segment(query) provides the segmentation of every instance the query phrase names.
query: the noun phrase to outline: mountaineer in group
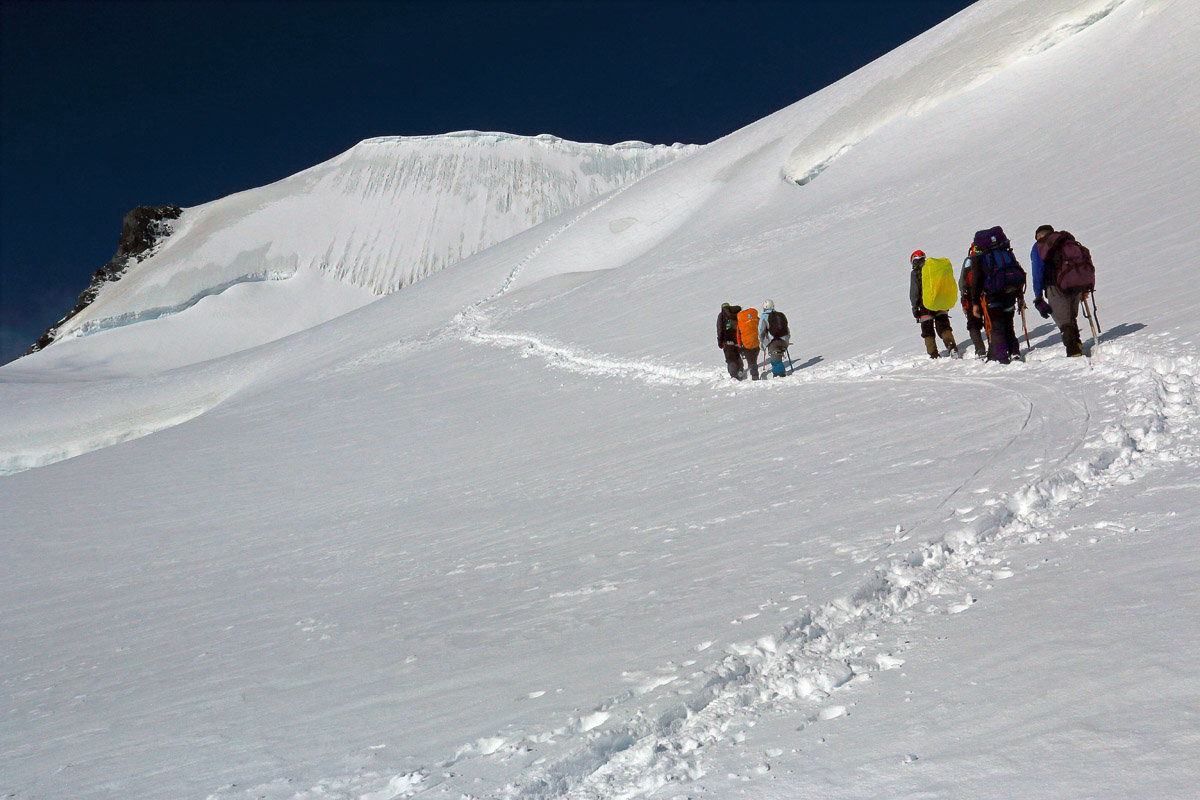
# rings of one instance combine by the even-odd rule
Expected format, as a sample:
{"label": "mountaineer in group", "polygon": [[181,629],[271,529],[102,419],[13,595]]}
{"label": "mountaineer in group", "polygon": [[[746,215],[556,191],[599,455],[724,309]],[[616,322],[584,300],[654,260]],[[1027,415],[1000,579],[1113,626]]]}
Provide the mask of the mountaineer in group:
{"label": "mountaineer in group", "polygon": [[772,300],[768,299],[763,301],[758,333],[760,344],[766,353],[766,361],[771,367],[771,375],[781,377],[787,374],[783,359],[787,352],[790,340],[790,332],[786,315],[776,310]]}
{"label": "mountaineer in group", "polygon": [[717,320],[717,345],[723,352],[729,376],[737,380],[743,380],[744,374],[738,327],[738,315],[742,310],[740,306],[733,306],[727,302],[722,304]]}
{"label": "mountaineer in group", "polygon": [[979,251],[972,245],[967,256],[962,265],[959,280],[960,301],[966,320],[967,329],[973,344],[975,357],[982,360],[987,357],[988,351],[983,334],[984,322],[982,318],[974,315],[971,309],[971,257]]}
{"label": "mountaineer in group", "polygon": [[1021,360],[1020,345],[1014,330],[1014,316],[1018,308],[1024,308],[1025,273],[1013,254],[1010,242],[1000,226],[975,233],[970,261],[970,282],[969,293],[972,314],[984,320],[990,343],[988,359],[1007,365],[1014,358]]}
{"label": "mountaineer in group", "polygon": [[940,336],[951,356],[961,357],[952,332],[948,311],[957,301],[957,288],[954,280],[952,263],[947,259],[941,258],[927,259],[924,251],[916,250],[910,256],[910,300],[914,317],[920,324],[921,334],[930,358],[939,358],[939,352],[935,332]]}
{"label": "mountaineer in group", "polygon": [[1083,353],[1078,321],[1081,300],[1086,303],[1088,293],[1094,289],[1095,274],[1089,250],[1078,242],[1067,231],[1056,231],[1048,224],[1037,227],[1035,234],[1035,243],[1031,251],[1031,269],[1035,299],[1033,303],[1044,318],[1052,316],[1055,323],[1059,328],[1068,357],[1081,357]]}
{"label": "mountaineer in group", "polygon": [[[753,308],[747,308],[738,312],[737,319],[738,343],[741,349],[741,355],[746,361],[752,380],[759,380],[758,364],[757,360],[760,352],[759,331],[759,316],[757,310]],[[746,376],[743,370],[740,380]]]}

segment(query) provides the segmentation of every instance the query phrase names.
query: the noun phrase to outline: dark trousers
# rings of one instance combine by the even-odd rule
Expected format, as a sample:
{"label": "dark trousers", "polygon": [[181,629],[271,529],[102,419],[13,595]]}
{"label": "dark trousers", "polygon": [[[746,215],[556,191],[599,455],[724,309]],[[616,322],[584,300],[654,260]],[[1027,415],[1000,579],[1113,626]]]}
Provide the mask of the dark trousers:
{"label": "dark trousers", "polygon": [[742,348],[742,355],[744,356],[749,367],[750,373],[753,380],[759,380],[759,375],[757,359],[760,353],[760,348],[756,347],[754,348]]}
{"label": "dark trousers", "polygon": [[963,305],[963,311],[966,318],[966,326],[970,337],[974,346],[977,357],[983,357],[987,350],[983,335],[984,323],[983,317],[975,317],[971,312],[969,300],[964,300]]}
{"label": "dark trousers", "polygon": [[1014,357],[1020,357],[1020,347],[1019,340],[1015,332],[1014,323],[1015,307],[1010,304],[994,307],[989,305],[987,313],[991,324],[989,334],[990,348],[989,359],[1006,364]]}
{"label": "dark trousers", "polygon": [[739,380],[743,379],[743,366],[741,352],[741,348],[734,344],[726,344],[723,349],[728,371],[731,377]]}
{"label": "dark trousers", "polygon": [[919,319],[922,338],[933,337],[935,332],[940,336],[952,330],[949,316],[947,312],[930,312],[931,316],[923,316]]}

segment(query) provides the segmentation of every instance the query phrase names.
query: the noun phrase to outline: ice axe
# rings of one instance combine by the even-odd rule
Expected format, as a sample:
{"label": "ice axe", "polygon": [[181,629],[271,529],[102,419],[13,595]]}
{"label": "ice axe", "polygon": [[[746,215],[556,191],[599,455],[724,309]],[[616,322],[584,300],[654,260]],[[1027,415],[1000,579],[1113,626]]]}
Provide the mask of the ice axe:
{"label": "ice axe", "polygon": [[1030,352],[1032,348],[1028,331],[1025,310],[1027,308],[1022,297],[1019,308],[1024,334],[1027,344],[1027,349],[1026,353]]}

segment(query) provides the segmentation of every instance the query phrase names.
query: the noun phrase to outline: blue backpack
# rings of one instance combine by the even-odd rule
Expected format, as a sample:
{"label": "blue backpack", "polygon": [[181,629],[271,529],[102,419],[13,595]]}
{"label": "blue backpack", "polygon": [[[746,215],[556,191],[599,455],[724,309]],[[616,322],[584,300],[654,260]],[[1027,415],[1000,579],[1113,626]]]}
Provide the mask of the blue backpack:
{"label": "blue backpack", "polygon": [[990,297],[1024,294],[1027,275],[1016,259],[1009,240],[1000,226],[975,233],[974,244],[979,251],[976,256],[980,261],[983,277],[981,289],[984,294]]}

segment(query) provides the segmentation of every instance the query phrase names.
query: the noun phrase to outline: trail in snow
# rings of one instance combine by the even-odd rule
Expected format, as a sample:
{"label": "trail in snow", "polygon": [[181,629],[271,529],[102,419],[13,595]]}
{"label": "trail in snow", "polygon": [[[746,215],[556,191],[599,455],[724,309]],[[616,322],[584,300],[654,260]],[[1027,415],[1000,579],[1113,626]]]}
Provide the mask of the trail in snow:
{"label": "trail in snow", "polygon": [[[991,499],[992,512],[968,527],[955,526],[938,540],[903,554],[889,554],[855,593],[803,613],[775,635],[736,647],[695,681],[686,700],[663,696],[648,704],[617,698],[597,707],[607,723],[573,734],[579,742],[551,763],[534,764],[500,796],[508,798],[624,798],[644,795],[673,782],[698,778],[704,774],[702,749],[728,737],[733,722],[785,703],[812,709],[812,720],[837,717],[840,706],[821,706],[834,691],[853,682],[856,675],[896,665],[891,654],[872,651],[880,629],[917,605],[951,592],[963,580],[987,578],[1000,564],[994,553],[1013,541],[1037,537],[1074,506],[1095,497],[1114,484],[1136,479],[1159,463],[1196,454],[1197,408],[1200,403],[1200,363],[1193,356],[1152,357],[1124,345],[1106,349],[1097,368],[1124,397],[1124,413],[1089,440],[1080,437],[1066,454],[1025,487],[1009,496]],[[510,742],[508,752],[538,744],[536,736],[525,742]],[[1081,446],[1093,451],[1090,456],[1065,464]],[[956,613],[967,606],[955,601],[938,601]],[[673,683],[671,695],[688,695]]]}
{"label": "trail in snow", "polygon": [[[704,751],[716,743],[733,741],[741,724],[770,710],[791,709],[801,720],[824,721],[844,715],[846,706],[830,700],[866,674],[898,667],[903,661],[877,645],[884,626],[900,623],[918,606],[958,614],[974,602],[963,586],[1008,577],[1000,553],[1013,543],[1037,541],[1076,505],[1093,500],[1115,484],[1133,482],[1158,464],[1200,455],[1200,360],[1188,353],[1146,353],[1138,343],[1106,342],[1083,365],[1043,349],[1036,361],[1009,368],[957,361],[932,364],[941,374],[926,374],[927,359],[877,354],[823,366],[761,388],[779,390],[829,382],[966,380],[1009,393],[1024,407],[1023,420],[1006,445],[959,483],[926,516],[863,560],[871,567],[856,591],[798,614],[774,634],[728,647],[716,662],[685,675],[670,664],[633,689],[611,697],[552,728],[540,731],[506,731],[463,745],[448,760],[394,776],[367,774],[327,781],[291,796],[297,798],[355,797],[376,800],[416,797],[471,797],[481,775],[508,774],[507,784],[484,795],[514,800],[629,798],[646,796],[671,784],[696,780],[705,776]],[[545,358],[549,367],[590,375],[614,376],[655,386],[751,388],[749,384],[732,384],[717,371],[597,355],[522,333],[488,332],[481,303],[457,321],[456,333],[464,339]],[[1022,437],[1062,440],[1062,417],[1078,425],[1062,453],[1042,466],[1037,475],[1016,492],[982,499],[987,512],[966,521],[947,511],[955,497],[982,476],[1003,450]],[[1085,396],[1090,389],[1120,400],[1119,414],[1096,420]],[[918,544],[912,534],[928,526],[932,540]]]}

